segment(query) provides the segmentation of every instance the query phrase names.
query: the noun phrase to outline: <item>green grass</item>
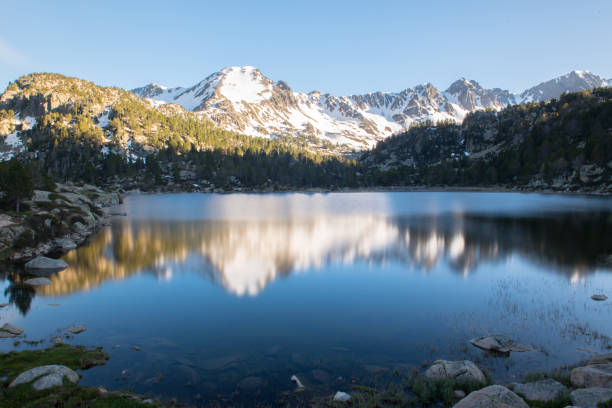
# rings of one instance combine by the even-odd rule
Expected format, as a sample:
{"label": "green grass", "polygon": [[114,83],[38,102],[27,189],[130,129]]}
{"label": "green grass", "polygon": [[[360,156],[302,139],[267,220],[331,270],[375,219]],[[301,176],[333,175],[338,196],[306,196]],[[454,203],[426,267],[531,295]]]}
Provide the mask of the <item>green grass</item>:
{"label": "green grass", "polygon": [[74,384],[67,380],[64,380],[64,385],[60,387],[54,387],[46,390],[38,391],[33,391],[32,387],[28,384],[23,384],[12,388],[0,387],[0,405],[4,408],[33,408],[46,407],[69,408],[82,408],[86,407],[97,408],[109,408],[113,407],[126,408],[149,406],[157,406],[154,404],[147,404],[116,393],[109,393],[102,395],[94,388],[81,386]]}
{"label": "green grass", "polygon": [[549,378],[553,379],[561,383],[570,389],[572,387],[570,377],[572,367],[564,367],[566,368],[557,369],[547,373],[545,372],[536,372],[528,373],[522,377],[522,382],[524,383],[537,381]]}
{"label": "green grass", "polygon": [[612,408],[612,398],[606,401],[600,402],[597,405],[598,408]]}
{"label": "green grass", "polygon": [[7,380],[0,384],[0,408],[36,408],[40,407],[67,408],[85,407],[90,408],[113,408],[158,407],[161,403],[146,404],[140,400],[132,398],[132,394],[121,392],[108,392],[101,395],[96,388],[81,386],[65,379],[62,386],[36,392],[29,383],[10,388],[8,386],[13,379],[22,372],[35,367],[52,364],[64,365],[73,369],[85,369],[97,365],[104,365],[109,357],[100,347],[88,349],[82,346],[75,346],[60,344],[44,350],[27,350],[0,354],[0,374],[7,377]]}
{"label": "green grass", "polygon": [[26,350],[18,352],[14,351],[0,355],[0,373],[7,376],[9,381],[13,379],[22,372],[35,367],[54,364],[64,365],[72,369],[85,369],[97,365],[104,365],[109,358],[108,354],[104,353],[101,347],[88,349],[82,346],[75,346],[60,344],[49,348],[45,350]]}

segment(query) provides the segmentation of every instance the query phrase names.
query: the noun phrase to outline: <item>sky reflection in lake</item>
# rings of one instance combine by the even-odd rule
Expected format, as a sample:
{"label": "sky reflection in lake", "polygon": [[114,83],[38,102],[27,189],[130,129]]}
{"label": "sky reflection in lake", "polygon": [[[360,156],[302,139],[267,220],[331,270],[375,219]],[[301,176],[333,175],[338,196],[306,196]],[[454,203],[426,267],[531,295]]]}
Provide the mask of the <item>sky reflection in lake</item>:
{"label": "sky reflection in lake", "polygon": [[[132,196],[120,207],[129,217],[117,217],[86,246],[65,255],[70,268],[51,277],[51,285],[34,289],[19,283],[22,278],[11,272],[3,284],[3,294],[12,304],[0,317],[23,327],[30,338],[48,338],[57,328],[83,322],[89,329],[72,341],[81,344],[103,345],[112,354],[108,364],[85,373],[84,382],[178,397],[190,403],[196,395],[247,398],[255,393],[264,401],[293,388],[287,378],[298,372],[316,391],[331,392],[353,376],[363,382],[395,368],[408,369],[432,358],[470,358],[489,368],[497,378],[512,378],[526,371],[572,363],[587,356],[583,350],[607,351],[610,344],[612,307],[609,302],[595,303],[588,298],[594,291],[611,291],[610,257],[612,253],[610,199],[545,195],[472,193],[343,193],[339,194],[166,195]],[[536,347],[537,351],[495,360],[466,344],[470,337],[498,331]],[[168,379],[158,384],[150,381],[160,371]],[[128,366],[133,375],[121,380],[116,377]],[[129,351],[132,344],[143,348],[141,352]],[[0,347],[13,349],[6,341]]]}

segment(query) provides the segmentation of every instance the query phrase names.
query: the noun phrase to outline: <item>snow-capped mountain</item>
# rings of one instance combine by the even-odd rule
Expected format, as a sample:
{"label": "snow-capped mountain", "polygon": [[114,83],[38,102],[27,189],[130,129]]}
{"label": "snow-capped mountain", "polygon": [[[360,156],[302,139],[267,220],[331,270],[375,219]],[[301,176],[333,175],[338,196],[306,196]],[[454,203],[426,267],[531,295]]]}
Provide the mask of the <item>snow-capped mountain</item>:
{"label": "snow-capped mountain", "polygon": [[587,71],[575,71],[516,94],[498,88],[486,90],[475,81],[462,78],[456,81],[446,90],[442,92],[428,82],[396,93],[376,92],[362,95],[336,96],[315,91],[308,93],[294,92],[286,82],[270,80],[254,67],[227,67],[207,77],[192,87],[169,88],[155,84],[151,84],[132,90],[138,96],[149,99],[154,104],[174,103],[213,121],[220,127],[253,136],[271,137],[284,135],[309,137],[314,136],[334,143],[359,149],[371,147],[378,141],[408,128],[415,123],[430,120],[434,121],[449,120],[459,122],[469,113],[476,110],[491,109],[499,110],[508,105],[526,102],[536,102],[558,97],[564,92],[608,86],[609,82]]}
{"label": "snow-capped mountain", "polygon": [[567,74],[539,84],[521,93],[517,99],[517,103],[537,102],[546,101],[555,98],[566,92],[571,92],[609,86],[612,86],[612,81],[603,79],[599,76],[595,75],[588,71],[573,71]]}

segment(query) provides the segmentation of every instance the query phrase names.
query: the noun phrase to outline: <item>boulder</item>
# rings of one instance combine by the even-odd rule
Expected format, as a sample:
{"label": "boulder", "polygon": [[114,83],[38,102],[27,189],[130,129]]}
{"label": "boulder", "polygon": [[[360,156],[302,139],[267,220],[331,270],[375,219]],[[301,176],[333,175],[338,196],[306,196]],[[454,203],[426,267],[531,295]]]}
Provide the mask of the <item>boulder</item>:
{"label": "boulder", "polygon": [[0,338],[11,338],[16,337],[22,334],[23,334],[23,329],[9,323],[5,323],[1,328],[0,326]]}
{"label": "boulder", "polygon": [[594,387],[599,387],[612,388],[612,363],[606,363],[602,364],[593,364],[582,367],[578,367],[572,370],[570,379],[573,386],[581,388]]}
{"label": "boulder", "polygon": [[471,393],[466,397],[461,400],[454,405],[454,408],[488,408],[492,407],[501,408],[529,408],[526,402],[513,392],[507,388],[499,385],[492,385]]}
{"label": "boulder", "polygon": [[562,396],[568,390],[565,386],[559,382],[552,379],[547,379],[523,384],[513,383],[508,387],[529,401],[540,401],[545,402],[554,400]]}
{"label": "boulder", "polygon": [[480,348],[487,351],[509,354],[511,352],[524,352],[532,350],[531,346],[521,344],[516,342],[504,335],[491,335],[472,339],[470,343],[476,347]]}
{"label": "boulder", "polygon": [[67,264],[66,261],[49,258],[42,256],[38,256],[25,264],[25,268],[28,270],[35,270],[56,271],[60,271],[67,268]]}
{"label": "boulder", "polygon": [[437,360],[424,373],[425,378],[432,380],[441,379],[450,379],[454,380],[459,384],[468,384],[475,383],[484,385],[486,382],[486,378],[482,371],[472,362],[468,360],[458,361]]}
{"label": "boulder", "polygon": [[33,278],[25,280],[24,283],[28,285],[35,286],[43,286],[48,285],[52,282],[47,278],[43,277],[36,277],[38,278]]}
{"label": "boulder", "polygon": [[612,389],[606,388],[593,387],[591,388],[578,389],[571,392],[570,397],[572,404],[581,408],[598,408],[597,406],[599,402],[607,401],[612,398]]}
{"label": "boulder", "polygon": [[350,395],[346,393],[341,391],[337,391],[333,399],[334,401],[338,401],[345,402],[350,400],[351,398],[351,396]]}
{"label": "boulder", "polygon": [[29,383],[36,380],[32,385],[35,390],[42,390],[56,386],[61,386],[63,383],[63,378],[65,377],[70,381],[74,383],[78,382],[79,376],[74,370],[62,365],[47,365],[30,369],[22,373],[12,381],[9,387],[13,387],[22,384]]}

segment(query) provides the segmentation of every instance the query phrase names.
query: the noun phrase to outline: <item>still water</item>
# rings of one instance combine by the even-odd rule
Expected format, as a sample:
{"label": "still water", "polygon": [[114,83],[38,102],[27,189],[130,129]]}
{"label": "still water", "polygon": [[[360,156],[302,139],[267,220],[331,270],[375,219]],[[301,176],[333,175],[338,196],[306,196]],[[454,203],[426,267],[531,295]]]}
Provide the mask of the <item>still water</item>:
{"label": "still water", "polygon": [[[4,273],[0,302],[11,302],[0,313],[0,319],[23,327],[29,340],[45,339],[41,346],[13,345],[12,339],[0,341],[1,351],[49,346],[57,330],[78,323],[88,328],[67,343],[102,346],[111,357],[107,365],[84,371],[81,384],[127,389],[197,405],[280,401],[296,388],[289,378],[295,373],[313,395],[331,395],[337,390],[350,391],[351,384],[378,385],[437,359],[470,359],[488,370],[496,381],[511,381],[529,373],[576,363],[594,352],[609,352],[612,344],[612,302],[594,302],[589,297],[596,292],[612,293],[612,200],[592,197],[497,193],[342,193],[332,194],[132,195],[116,210],[127,213],[127,217],[112,217],[112,225],[101,230],[88,244],[63,256],[70,268],[51,276],[51,285],[34,289],[20,284],[18,273]],[[468,344],[471,337],[501,333],[536,349],[504,358],[490,356]]]}

